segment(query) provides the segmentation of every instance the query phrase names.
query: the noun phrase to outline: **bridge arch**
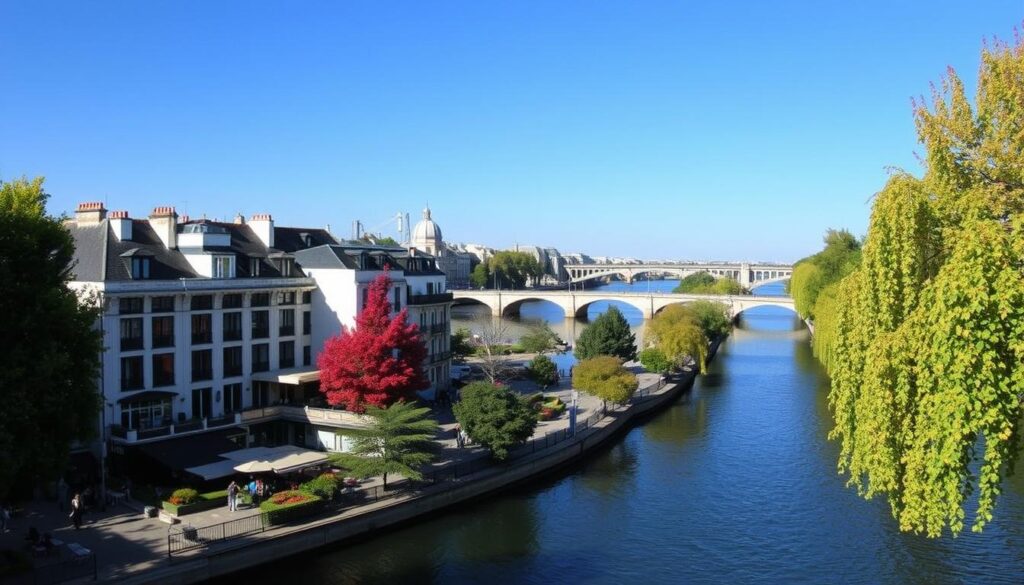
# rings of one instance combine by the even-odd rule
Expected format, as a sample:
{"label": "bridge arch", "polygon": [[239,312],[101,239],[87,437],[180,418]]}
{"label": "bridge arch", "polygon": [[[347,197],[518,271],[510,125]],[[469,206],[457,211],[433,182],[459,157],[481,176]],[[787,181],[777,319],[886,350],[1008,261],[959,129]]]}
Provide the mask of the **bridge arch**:
{"label": "bridge arch", "polygon": [[517,299],[508,303],[502,308],[501,318],[510,318],[519,317],[521,308],[524,303],[531,302],[537,302],[555,306],[561,310],[564,317],[568,317],[571,313],[566,310],[566,308],[559,303],[552,300],[540,297],[527,297]]}
{"label": "bridge arch", "polygon": [[597,302],[620,303],[630,306],[638,310],[645,319],[651,317],[651,310],[649,298],[643,297],[634,299],[630,298],[609,298],[605,299],[598,297],[588,298],[584,303],[577,305],[573,316],[577,319],[583,320],[587,320],[589,307]]}
{"label": "bridge arch", "polygon": [[750,288],[753,289],[764,285],[783,282],[787,281],[791,278],[791,274],[787,273],[786,274],[773,277],[765,279],[752,281]]}
{"label": "bridge arch", "polygon": [[452,308],[471,307],[486,307],[492,316],[496,315],[496,311],[495,307],[486,301],[470,297],[457,297],[453,299]]}
{"label": "bridge arch", "polygon": [[741,301],[735,304],[732,308],[732,315],[733,319],[737,319],[741,315],[748,310],[763,307],[774,307],[787,310],[795,316],[799,316],[795,308],[792,303],[767,300],[760,300],[758,301],[751,301],[747,302]]}

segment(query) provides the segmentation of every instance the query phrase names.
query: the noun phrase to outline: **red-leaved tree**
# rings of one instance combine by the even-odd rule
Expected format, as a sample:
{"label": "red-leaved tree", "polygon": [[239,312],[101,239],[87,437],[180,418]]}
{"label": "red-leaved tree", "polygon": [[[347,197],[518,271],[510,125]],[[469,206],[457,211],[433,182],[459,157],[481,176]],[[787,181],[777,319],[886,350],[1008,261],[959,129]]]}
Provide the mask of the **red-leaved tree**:
{"label": "red-leaved tree", "polygon": [[407,322],[407,312],[404,308],[393,320],[390,316],[392,306],[387,297],[393,283],[386,272],[373,280],[369,287],[366,306],[356,320],[356,329],[343,328],[341,334],[327,340],[318,358],[321,392],[325,393],[329,404],[345,406],[349,411],[362,412],[365,404],[384,406],[403,398],[412,398],[415,391],[428,387],[429,383],[422,368],[427,352],[416,324]]}

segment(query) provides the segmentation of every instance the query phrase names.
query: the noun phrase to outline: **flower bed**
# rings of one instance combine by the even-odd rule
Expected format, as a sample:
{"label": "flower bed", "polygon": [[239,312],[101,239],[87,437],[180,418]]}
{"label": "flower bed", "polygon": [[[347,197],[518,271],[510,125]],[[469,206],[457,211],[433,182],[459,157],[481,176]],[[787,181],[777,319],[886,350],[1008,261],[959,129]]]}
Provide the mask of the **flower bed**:
{"label": "flower bed", "polygon": [[[187,490],[181,489],[174,492],[169,500],[162,502],[162,508],[169,513],[176,516],[180,516],[212,509],[227,505],[227,491],[223,490],[200,494],[194,490]],[[182,494],[187,491],[195,494]]]}
{"label": "flower bed", "polygon": [[324,504],[324,500],[318,496],[299,490],[290,490],[276,493],[270,498],[260,504],[260,508],[264,515],[267,524],[280,524],[319,512]]}

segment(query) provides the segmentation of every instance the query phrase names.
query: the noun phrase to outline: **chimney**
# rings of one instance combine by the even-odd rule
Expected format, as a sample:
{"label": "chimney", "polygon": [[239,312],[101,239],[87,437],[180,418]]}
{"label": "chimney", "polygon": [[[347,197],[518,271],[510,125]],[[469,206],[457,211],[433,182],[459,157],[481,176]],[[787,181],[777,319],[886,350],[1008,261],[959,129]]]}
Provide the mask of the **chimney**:
{"label": "chimney", "polygon": [[177,236],[177,215],[174,207],[165,206],[155,208],[149,217],[149,224],[156,233],[167,249],[173,249],[177,247],[176,234]]}
{"label": "chimney", "polygon": [[106,216],[106,210],[101,202],[84,202],[77,205],[75,216],[77,225],[95,225],[100,223]]}
{"label": "chimney", "polygon": [[120,241],[130,241],[132,238],[132,230],[133,224],[131,218],[129,218],[127,211],[120,210],[110,212],[109,217],[111,227],[115,236]]}
{"label": "chimney", "polygon": [[234,220],[234,224],[238,225],[242,225],[246,224],[244,216],[240,213],[239,213],[235,216]]}
{"label": "chimney", "polygon": [[254,233],[262,242],[267,248],[274,248],[274,224],[270,214],[261,213],[263,214],[254,214],[251,218],[249,224]]}

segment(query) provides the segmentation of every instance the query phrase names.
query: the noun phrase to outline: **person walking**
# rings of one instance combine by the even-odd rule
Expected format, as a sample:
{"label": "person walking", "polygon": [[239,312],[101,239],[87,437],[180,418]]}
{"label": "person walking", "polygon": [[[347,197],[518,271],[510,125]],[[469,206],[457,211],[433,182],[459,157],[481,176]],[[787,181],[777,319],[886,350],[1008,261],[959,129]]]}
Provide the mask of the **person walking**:
{"label": "person walking", "polygon": [[257,495],[255,504],[258,506],[263,499],[265,494],[265,487],[264,483],[261,479],[257,479],[256,484],[256,495]]}
{"label": "person walking", "polygon": [[71,511],[69,516],[76,530],[81,528],[83,509],[83,503],[80,495],[76,493],[71,501]]}
{"label": "person walking", "polygon": [[227,489],[228,506],[230,512],[235,512],[237,509],[237,500],[239,488],[238,484],[232,479]]}

